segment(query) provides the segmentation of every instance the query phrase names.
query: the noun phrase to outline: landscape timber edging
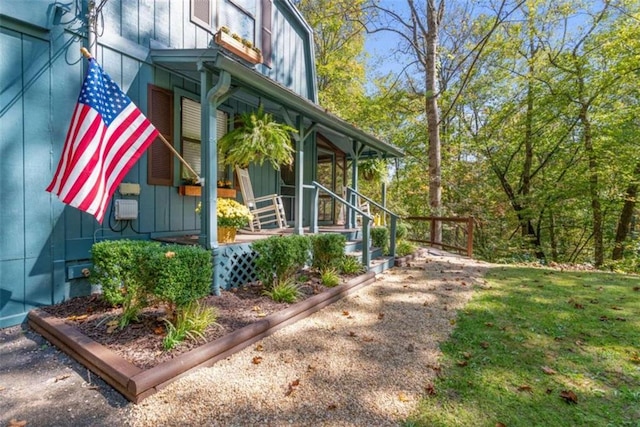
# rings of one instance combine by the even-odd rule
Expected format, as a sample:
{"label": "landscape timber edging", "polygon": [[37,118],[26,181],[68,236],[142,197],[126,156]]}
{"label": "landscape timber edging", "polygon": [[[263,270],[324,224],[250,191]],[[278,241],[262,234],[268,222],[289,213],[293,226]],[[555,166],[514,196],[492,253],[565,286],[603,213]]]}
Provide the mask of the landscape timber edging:
{"label": "landscape timber edging", "polygon": [[345,283],[313,296],[213,341],[207,343],[151,368],[143,370],[129,362],[111,350],[82,334],[78,329],[58,318],[38,309],[30,311],[28,315],[29,326],[74,359],[88,368],[132,402],[138,403],[192,370],[211,365],[274,333],[278,330],[310,315],[367,285],[375,282],[375,273],[369,272],[353,278]]}

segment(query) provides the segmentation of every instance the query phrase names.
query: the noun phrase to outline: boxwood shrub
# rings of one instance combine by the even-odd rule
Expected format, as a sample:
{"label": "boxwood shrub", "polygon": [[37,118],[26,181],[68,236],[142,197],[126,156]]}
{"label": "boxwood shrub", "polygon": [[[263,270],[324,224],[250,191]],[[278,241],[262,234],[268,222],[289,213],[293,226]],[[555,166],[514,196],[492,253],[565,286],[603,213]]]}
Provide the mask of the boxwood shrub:
{"label": "boxwood shrub", "polygon": [[311,243],[308,236],[300,235],[290,235],[288,236],[273,236],[266,239],[253,242],[251,246],[253,250],[257,253],[257,257],[255,261],[256,272],[258,277],[269,290],[275,284],[285,281],[292,276],[299,270],[309,263],[311,251]]}
{"label": "boxwood shrub", "polygon": [[345,249],[346,237],[341,234],[328,233],[326,234],[320,234],[312,237],[313,257],[313,267],[314,267],[320,270],[324,270],[340,263],[345,254]]}

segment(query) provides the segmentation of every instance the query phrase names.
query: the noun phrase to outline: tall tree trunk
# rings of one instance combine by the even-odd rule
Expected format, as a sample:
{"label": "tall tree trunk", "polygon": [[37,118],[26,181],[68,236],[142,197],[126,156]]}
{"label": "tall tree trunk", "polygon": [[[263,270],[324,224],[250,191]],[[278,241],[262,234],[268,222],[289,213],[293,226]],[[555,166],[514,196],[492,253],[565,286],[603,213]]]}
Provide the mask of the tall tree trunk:
{"label": "tall tree trunk", "polygon": [[589,191],[591,200],[592,216],[592,228],[594,243],[594,263],[596,267],[601,266],[604,262],[603,218],[599,194],[598,161],[593,145],[593,139],[591,125],[588,113],[588,105],[583,103],[579,116],[584,131],[583,140],[588,159],[589,179]]}
{"label": "tall tree trunk", "polygon": [[[429,145],[429,202],[432,213],[437,216],[441,216],[441,148],[439,114],[437,102],[437,56],[439,21],[439,13],[434,0],[427,0],[427,14],[426,55],[425,62],[426,94],[425,107],[427,118]],[[431,240],[438,243],[442,243],[442,222],[436,221],[435,233]]]}
{"label": "tall tree trunk", "polygon": [[640,176],[640,163],[638,163],[634,169],[633,180],[626,189],[625,200],[619,219],[617,226],[615,240],[615,244],[612,255],[612,260],[617,260],[622,259],[624,251],[624,242],[628,235],[636,203],[636,199],[638,191],[638,179]]}

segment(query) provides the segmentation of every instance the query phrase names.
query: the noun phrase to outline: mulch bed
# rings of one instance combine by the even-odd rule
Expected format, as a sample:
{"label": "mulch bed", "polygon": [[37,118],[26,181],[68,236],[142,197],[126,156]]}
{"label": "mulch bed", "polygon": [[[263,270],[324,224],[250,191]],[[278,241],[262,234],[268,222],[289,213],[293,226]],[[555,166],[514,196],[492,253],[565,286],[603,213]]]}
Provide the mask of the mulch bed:
{"label": "mulch bed", "polygon": [[[85,335],[115,352],[125,359],[142,369],[147,369],[169,360],[203,344],[202,338],[197,341],[187,339],[170,351],[164,351],[162,341],[166,334],[165,323],[165,308],[160,305],[148,307],[140,313],[139,320],[122,329],[108,327],[110,322],[119,318],[122,309],[111,306],[98,295],[73,298],[56,305],[42,307],[42,310],[56,317],[61,318],[78,329]],[[261,284],[253,283],[230,291],[222,291],[220,296],[208,296],[200,301],[216,308],[217,316],[216,323],[207,329],[203,335],[207,343],[290,306],[286,303],[278,303],[266,296],[262,295],[263,288]],[[327,289],[315,277],[300,286],[300,296],[298,302],[306,299]]]}

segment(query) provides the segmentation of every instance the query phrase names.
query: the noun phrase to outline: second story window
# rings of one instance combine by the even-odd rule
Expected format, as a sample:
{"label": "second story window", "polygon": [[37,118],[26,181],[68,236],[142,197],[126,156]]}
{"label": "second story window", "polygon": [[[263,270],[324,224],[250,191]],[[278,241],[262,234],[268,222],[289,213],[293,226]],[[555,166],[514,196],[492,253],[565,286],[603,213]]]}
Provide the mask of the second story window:
{"label": "second story window", "polygon": [[225,26],[229,28],[232,33],[236,33],[243,38],[255,43],[256,41],[256,24],[255,20],[256,10],[256,0],[221,0],[218,5],[219,17],[218,27]]}

